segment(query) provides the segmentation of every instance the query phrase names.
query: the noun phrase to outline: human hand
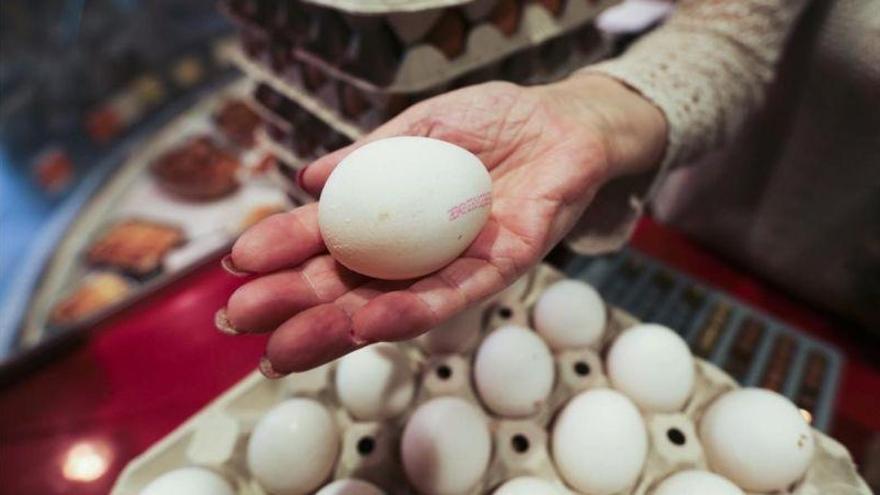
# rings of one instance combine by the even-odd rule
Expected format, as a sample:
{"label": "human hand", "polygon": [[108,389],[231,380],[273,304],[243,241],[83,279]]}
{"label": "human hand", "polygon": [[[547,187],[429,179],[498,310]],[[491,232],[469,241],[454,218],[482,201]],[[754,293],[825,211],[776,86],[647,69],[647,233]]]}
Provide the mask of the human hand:
{"label": "human hand", "polygon": [[355,144],[328,155],[308,166],[298,179],[305,189],[317,196],[334,167],[355,148],[371,140],[398,135],[426,136],[457,144],[476,154],[489,170],[493,181],[491,217],[470,248],[448,266],[428,276],[408,281],[374,280],[346,269],[328,254],[318,227],[316,203],[267,218],[244,233],[223,262],[230,270],[259,276],[238,289],[217,316],[218,327],[228,333],[272,333],[260,369],[269,377],[315,367],[370,343],[411,339],[473,304],[505,288],[536,263],[571,229],[601,185],[615,176],[647,169],[659,161],[665,141],[665,120],[656,108],[615,81],[601,76],[577,76],[559,84],[527,88],[505,83],[490,83],[458,90],[417,104]]}

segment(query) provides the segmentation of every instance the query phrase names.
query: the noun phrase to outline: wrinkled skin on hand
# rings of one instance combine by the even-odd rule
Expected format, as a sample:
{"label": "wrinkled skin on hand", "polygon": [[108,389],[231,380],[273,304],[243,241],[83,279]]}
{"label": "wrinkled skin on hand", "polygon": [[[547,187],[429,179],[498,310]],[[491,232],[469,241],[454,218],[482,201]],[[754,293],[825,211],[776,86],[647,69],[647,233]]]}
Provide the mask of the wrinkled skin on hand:
{"label": "wrinkled skin on hand", "polygon": [[270,377],[317,366],[367,344],[380,341],[397,341],[413,338],[473,304],[505,288],[535,264],[570,230],[598,189],[612,175],[605,120],[588,105],[574,103],[565,92],[551,87],[525,88],[505,83],[491,83],[450,92],[412,107],[359,142],[324,157],[307,167],[300,180],[308,191],[317,194],[338,162],[365,141],[397,135],[427,136],[455,143],[475,153],[490,171],[494,183],[490,220],[474,242],[459,258],[441,270],[419,279],[393,282],[372,279],[350,271],[332,259],[322,241],[317,220],[316,203],[267,218],[244,233],[232,249],[230,264],[240,271],[258,275],[230,296],[224,319],[238,333],[272,332],[261,368]]}

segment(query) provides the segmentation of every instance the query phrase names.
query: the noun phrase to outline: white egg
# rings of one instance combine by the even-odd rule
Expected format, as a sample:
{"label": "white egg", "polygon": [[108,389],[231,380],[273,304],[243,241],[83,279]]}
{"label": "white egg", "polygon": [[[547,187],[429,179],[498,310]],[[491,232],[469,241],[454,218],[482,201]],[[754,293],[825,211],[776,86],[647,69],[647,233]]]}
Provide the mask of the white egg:
{"label": "white egg", "polygon": [[563,495],[563,492],[556,486],[550,482],[540,478],[532,477],[520,477],[506,482],[495,491],[492,495]]}
{"label": "white egg", "polygon": [[420,492],[429,495],[454,495],[467,493],[476,486],[486,472],[491,454],[491,441],[487,420],[479,409],[465,400],[454,397],[442,397],[431,400],[420,406],[410,418],[404,430],[401,445],[402,460],[407,477]]}
{"label": "white egg", "polygon": [[608,374],[613,387],[627,395],[643,410],[653,412],[673,412],[681,410],[692,393],[695,380],[695,367],[693,357],[685,341],[675,332],[663,326],[655,324],[639,324],[625,331],[614,342],[608,354],[607,361]]}
{"label": "white egg", "polygon": [[545,402],[552,391],[555,368],[553,357],[549,349],[540,337],[529,329],[513,325],[506,325],[492,332],[484,339],[477,352],[474,365],[474,378],[478,392],[485,405],[494,413],[510,417],[523,417],[535,414]]}
{"label": "white egg", "polygon": [[727,393],[719,398],[708,408],[699,424],[700,436],[710,467],[746,490],[763,492],[786,489],[790,485],[803,477],[813,458],[814,450],[814,437],[810,427],[798,410],[788,399],[772,391],[752,388],[746,388]]}
{"label": "white egg", "polygon": [[234,495],[234,490],[228,481],[216,473],[207,469],[198,467],[188,467],[174,470],[166,473],[153,481],[140,492],[141,495]]}
{"label": "white egg", "polygon": [[477,306],[465,310],[442,324],[434,328],[416,339],[416,343],[427,352],[433,354],[448,354],[462,352],[472,349],[479,337],[485,307]]}
{"label": "white egg", "polygon": [[341,161],[331,174],[321,194],[319,205],[319,226],[328,249],[335,259],[352,270],[375,278],[396,280],[418,277],[438,270],[457,258],[474,240],[488,219],[491,205],[491,178],[486,168],[475,155],[460,147],[443,141],[420,137],[395,137],[375,141],[362,146]]}
{"label": "white egg", "polygon": [[606,324],[606,310],[601,297],[592,286],[582,281],[569,279],[557,282],[549,286],[541,295],[535,305],[533,315],[536,330],[541,334],[552,349],[559,350],[591,346],[599,342],[604,332]]}
{"label": "white egg", "polygon": [[552,431],[552,451],[554,460],[562,477],[575,490],[592,495],[608,495],[628,488],[637,480],[641,472],[647,455],[648,441],[646,427],[636,406],[624,395],[609,389],[594,389],[579,394],[567,404],[557,419]]}
{"label": "white egg", "polygon": [[247,451],[248,468],[259,483],[274,495],[300,495],[312,492],[328,478],[334,466],[339,450],[340,439],[336,423],[327,409],[319,403],[311,399],[295,398],[283,402],[272,408],[259,420],[250,436]]}
{"label": "white egg", "polygon": [[329,484],[318,491],[315,495],[384,495],[383,491],[374,485],[365,481],[354,479],[342,479]]}
{"label": "white egg", "polygon": [[716,474],[699,470],[689,470],[677,473],[665,479],[656,489],[652,495],[744,495],[744,492],[730,481]]}
{"label": "white egg", "polygon": [[335,385],[340,402],[357,419],[367,421],[381,420],[393,417],[405,411],[411,402],[415,391],[415,378],[410,368],[409,361],[399,347],[391,344],[375,344],[356,351],[340,359],[335,372]]}

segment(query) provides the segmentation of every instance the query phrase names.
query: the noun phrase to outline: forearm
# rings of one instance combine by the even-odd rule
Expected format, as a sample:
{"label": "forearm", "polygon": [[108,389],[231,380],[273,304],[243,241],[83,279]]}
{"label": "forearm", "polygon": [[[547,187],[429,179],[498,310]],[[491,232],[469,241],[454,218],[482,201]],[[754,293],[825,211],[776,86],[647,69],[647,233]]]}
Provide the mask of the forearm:
{"label": "forearm", "polygon": [[601,73],[622,81],[659,107],[668,121],[667,146],[663,161],[667,164],[686,163],[723,144],[738,131],[744,120],[761,106],[769,83],[774,77],[777,64],[789,35],[808,0],[754,0],[730,1],[706,0],[682,0],[678,4],[676,12],[664,26],[644,37],[621,57],[586,69],[582,73]]}

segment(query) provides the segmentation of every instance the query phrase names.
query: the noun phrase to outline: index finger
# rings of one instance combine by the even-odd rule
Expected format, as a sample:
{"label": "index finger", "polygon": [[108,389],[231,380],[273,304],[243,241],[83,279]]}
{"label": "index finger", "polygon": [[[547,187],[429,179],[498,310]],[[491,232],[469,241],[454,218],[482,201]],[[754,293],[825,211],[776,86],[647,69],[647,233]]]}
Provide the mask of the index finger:
{"label": "index finger", "polygon": [[253,273],[266,273],[285,268],[295,267],[312,257],[325,252],[326,248],[318,224],[318,203],[311,203],[288,212],[273,215],[261,221],[244,232],[234,244],[231,253],[231,262],[237,270]]}

